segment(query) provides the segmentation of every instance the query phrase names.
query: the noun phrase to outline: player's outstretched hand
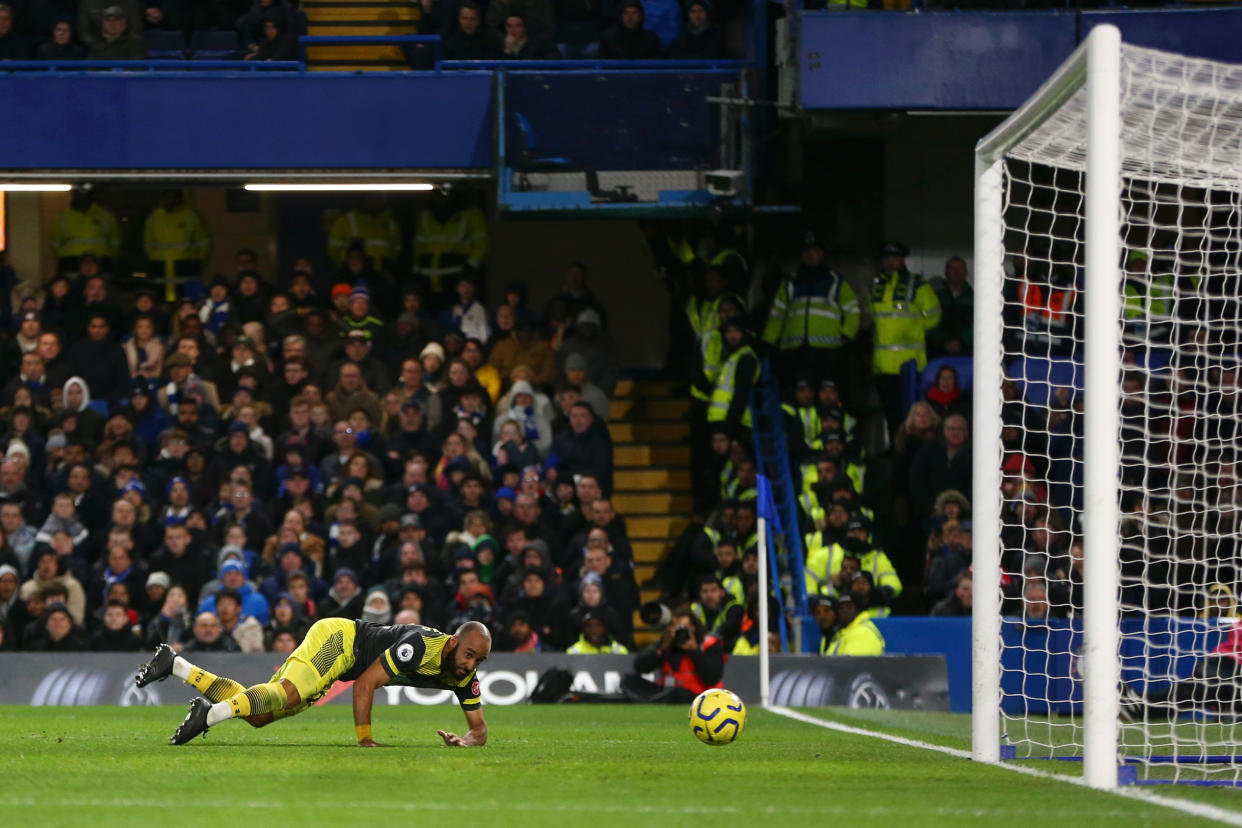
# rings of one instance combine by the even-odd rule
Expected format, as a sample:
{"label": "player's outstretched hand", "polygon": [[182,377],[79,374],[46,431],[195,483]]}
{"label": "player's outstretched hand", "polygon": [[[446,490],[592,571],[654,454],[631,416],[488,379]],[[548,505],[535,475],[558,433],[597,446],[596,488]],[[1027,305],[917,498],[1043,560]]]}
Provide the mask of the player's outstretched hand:
{"label": "player's outstretched hand", "polygon": [[466,746],[463,739],[455,734],[438,729],[437,733],[444,741],[445,745],[450,746]]}
{"label": "player's outstretched hand", "polygon": [[373,739],[367,738],[359,741],[358,746],[361,747],[383,747],[383,745],[374,741]]}

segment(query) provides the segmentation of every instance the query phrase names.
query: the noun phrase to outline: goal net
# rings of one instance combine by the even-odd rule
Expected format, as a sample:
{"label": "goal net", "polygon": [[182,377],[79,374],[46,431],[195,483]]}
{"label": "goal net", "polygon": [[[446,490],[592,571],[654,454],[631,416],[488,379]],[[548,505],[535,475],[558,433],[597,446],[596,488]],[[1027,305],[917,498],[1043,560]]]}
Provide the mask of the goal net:
{"label": "goal net", "polygon": [[1242,633],[1235,633],[1242,559],[1239,519],[1242,461],[1242,67],[1122,45],[1115,29],[1101,26],[1033,98],[978,145],[976,186],[975,553],[975,756],[981,759],[1082,758],[1088,783],[1105,788],[1127,781],[1211,781],[1234,784],[1241,778]]}

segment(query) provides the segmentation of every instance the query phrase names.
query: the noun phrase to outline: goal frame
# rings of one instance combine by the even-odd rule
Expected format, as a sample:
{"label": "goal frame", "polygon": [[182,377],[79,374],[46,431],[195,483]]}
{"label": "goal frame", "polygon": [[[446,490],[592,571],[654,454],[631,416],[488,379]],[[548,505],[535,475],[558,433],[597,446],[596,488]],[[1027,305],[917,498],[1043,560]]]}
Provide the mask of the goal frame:
{"label": "goal frame", "polygon": [[1001,494],[1002,474],[1001,415],[1004,237],[1002,168],[1004,152],[1031,133],[1075,93],[1086,86],[1089,115],[1086,134],[1084,326],[1091,334],[1084,342],[1084,610],[1081,670],[1084,679],[1083,772],[1085,784],[1102,790],[1118,786],[1118,717],[1120,701],[1119,508],[1121,325],[1121,38],[1117,27],[1100,24],[1026,103],[975,146],[975,263],[973,485],[972,505],[974,521],[972,632],[972,756],[977,761],[995,763],[1001,761]]}

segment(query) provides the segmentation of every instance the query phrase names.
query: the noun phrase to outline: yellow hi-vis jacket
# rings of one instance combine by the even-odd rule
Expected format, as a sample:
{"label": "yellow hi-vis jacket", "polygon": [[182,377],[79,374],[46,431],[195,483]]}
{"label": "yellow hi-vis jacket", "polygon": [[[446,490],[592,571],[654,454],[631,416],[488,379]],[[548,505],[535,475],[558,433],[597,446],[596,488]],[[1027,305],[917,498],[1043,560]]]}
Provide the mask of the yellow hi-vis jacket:
{"label": "yellow hi-vis jacket", "polygon": [[837,273],[829,271],[820,290],[807,294],[799,290],[794,279],[788,279],[782,283],[773,302],[763,334],[764,341],[782,350],[788,350],[805,346],[826,349],[838,348],[857,334],[861,318],[859,302],[853,290],[845,279]]}
{"label": "yellow hi-vis jacket", "polygon": [[443,222],[438,221],[430,209],[422,210],[417,217],[413,245],[414,273],[426,279],[433,292],[452,289],[451,280],[457,277],[466,267],[480,268],[486,259],[489,248],[487,224],[482,209],[471,207],[453,214]]}
{"label": "yellow hi-vis jacket", "polygon": [[103,258],[114,258],[120,250],[119,226],[113,214],[98,204],[92,204],[85,212],[68,207],[59,215],[52,229],[50,242],[57,258],[80,256],[88,253]]}
{"label": "yellow hi-vis jacket", "polygon": [[872,306],[875,329],[873,359],[873,371],[878,374],[891,375],[899,374],[903,364],[914,358],[920,371],[926,366],[925,333],[940,324],[941,308],[934,291],[919,275],[904,270],[878,274],[873,283]]}
{"label": "yellow hi-vis jacket", "polygon": [[368,214],[352,208],[336,220],[329,231],[328,252],[330,259],[338,265],[343,262],[354,239],[359,239],[363,245],[365,255],[377,271],[382,270],[384,261],[394,261],[402,252],[402,240],[399,226],[388,210],[377,214]]}
{"label": "yellow hi-vis jacket", "polygon": [[828,655],[869,656],[882,655],[886,644],[885,640],[873,621],[870,613],[865,611],[859,613],[850,624],[836,632],[829,641],[821,642],[821,654]]}
{"label": "yellow hi-vis jacket", "polygon": [[144,229],[144,249],[149,260],[163,264],[165,283],[165,301],[176,300],[176,285],[179,280],[176,273],[176,263],[194,261],[203,262],[209,257],[211,245],[209,233],[201,217],[189,205],[181,204],[170,211],[158,206],[147,219]]}

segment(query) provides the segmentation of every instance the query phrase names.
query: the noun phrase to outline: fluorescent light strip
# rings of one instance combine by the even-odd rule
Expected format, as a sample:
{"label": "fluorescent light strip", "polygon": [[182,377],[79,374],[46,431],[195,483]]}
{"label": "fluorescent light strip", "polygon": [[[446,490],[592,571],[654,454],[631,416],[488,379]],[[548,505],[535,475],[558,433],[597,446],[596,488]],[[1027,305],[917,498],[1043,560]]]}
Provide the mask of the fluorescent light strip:
{"label": "fluorescent light strip", "polygon": [[428,183],[251,183],[244,186],[245,191],[260,192],[318,192],[341,191],[431,191],[434,186]]}
{"label": "fluorescent light strip", "polygon": [[24,183],[0,182],[0,192],[67,192],[71,190],[72,186],[66,183]]}

